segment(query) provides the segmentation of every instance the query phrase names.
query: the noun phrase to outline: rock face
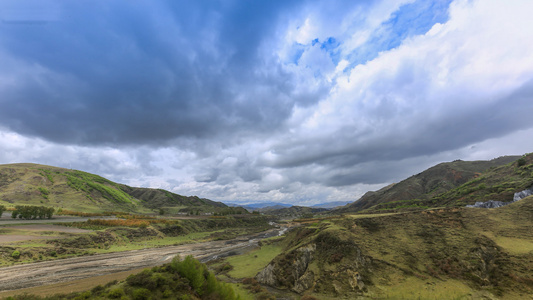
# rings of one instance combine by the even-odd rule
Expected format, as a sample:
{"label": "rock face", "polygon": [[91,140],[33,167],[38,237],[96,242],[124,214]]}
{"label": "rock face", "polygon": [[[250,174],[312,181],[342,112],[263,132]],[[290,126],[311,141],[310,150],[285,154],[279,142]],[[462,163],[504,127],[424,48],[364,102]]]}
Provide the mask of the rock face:
{"label": "rock face", "polygon": [[530,188],[520,192],[515,193],[513,198],[513,202],[518,201],[526,197],[533,195],[533,187]]}
{"label": "rock face", "polygon": [[300,294],[310,290],[314,292],[335,295],[351,295],[360,294],[367,290],[364,282],[365,278],[362,273],[368,273],[371,262],[363,253],[351,238],[338,233],[336,235],[324,232],[315,237],[313,241],[288,252],[283,253],[277,257],[255,277],[258,282],[280,289],[287,289]]}
{"label": "rock face", "polygon": [[314,275],[312,271],[308,270],[309,265],[313,259],[313,255],[316,249],[316,244],[311,244],[292,251],[283,261],[272,262],[256,275],[256,279],[261,283],[276,287],[288,287],[297,292],[300,293],[312,287],[314,280]]}
{"label": "rock face", "polygon": [[513,201],[507,202],[497,201],[491,200],[484,202],[477,202],[473,205],[468,205],[465,207],[484,208],[496,208],[501,207],[520,200],[526,197],[533,195],[533,187],[530,188],[514,194]]}
{"label": "rock face", "polygon": [[465,207],[482,208],[496,208],[504,206],[513,202],[506,202],[490,200],[489,201],[483,202],[477,202],[473,205],[468,205]]}

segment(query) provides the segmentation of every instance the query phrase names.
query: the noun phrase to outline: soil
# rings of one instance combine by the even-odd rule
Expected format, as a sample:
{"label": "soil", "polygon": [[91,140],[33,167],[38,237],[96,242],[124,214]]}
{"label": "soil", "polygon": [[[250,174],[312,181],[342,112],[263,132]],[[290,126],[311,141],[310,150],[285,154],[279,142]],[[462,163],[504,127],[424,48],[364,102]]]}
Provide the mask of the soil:
{"label": "soil", "polygon": [[214,241],[192,244],[112,253],[48,261],[0,268],[0,291],[16,290],[31,287],[47,285],[122,272],[159,265],[170,262],[177,255],[184,257],[190,254],[204,262],[222,256],[241,254],[257,247],[257,241],[262,238],[277,235],[279,231],[274,229],[262,233],[244,236],[229,240]]}

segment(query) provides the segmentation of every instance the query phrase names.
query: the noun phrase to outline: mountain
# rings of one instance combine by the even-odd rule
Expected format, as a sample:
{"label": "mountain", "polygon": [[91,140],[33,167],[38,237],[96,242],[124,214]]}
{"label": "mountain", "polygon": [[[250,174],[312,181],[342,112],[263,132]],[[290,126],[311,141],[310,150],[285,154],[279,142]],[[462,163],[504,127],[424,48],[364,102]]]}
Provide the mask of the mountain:
{"label": "mountain", "polygon": [[165,207],[180,207],[184,206],[188,208],[193,207],[203,207],[201,206],[223,208],[227,207],[225,204],[196,196],[184,196],[161,189],[142,188],[132,187],[124,185],[119,185],[122,191],[135,198],[141,200],[144,206],[154,209]]}
{"label": "mountain", "polygon": [[509,202],[513,201],[515,194],[533,187],[533,153],[525,155],[511,163],[489,169],[476,178],[456,188],[436,196],[432,198],[432,201],[441,205],[454,206],[458,206],[471,205],[477,202],[485,202],[490,200],[494,201]]}
{"label": "mountain", "polygon": [[279,217],[287,217],[294,218],[307,217],[311,217],[315,214],[328,211],[328,209],[324,208],[315,208],[300,206],[292,206],[290,207],[282,207],[278,208],[274,207],[270,208],[263,208],[259,210],[262,213]]}
{"label": "mountain", "polygon": [[90,212],[116,211],[139,212],[151,212],[155,209],[163,208],[178,211],[209,211],[213,212],[228,207],[222,203],[200,198],[195,196],[187,197],[158,189],[138,188],[116,183],[100,176],[80,171],[36,164],[21,163],[0,165],[0,203],[8,206],[21,205],[40,205],[77,211]]}
{"label": "mountain", "polygon": [[318,204],[311,206],[313,208],[324,208],[329,209],[344,206],[352,202],[350,201],[337,201],[335,202],[330,202]]}
{"label": "mountain", "polygon": [[361,211],[380,204],[413,200],[427,200],[442,194],[460,186],[480,176],[481,173],[491,168],[496,168],[517,160],[521,156],[504,156],[488,161],[467,161],[457,160],[452,162],[442,163],[432,167],[420,173],[410,177],[398,183],[387,186],[377,191],[364,194],[360,199],[336,211],[341,213]]}
{"label": "mountain", "polygon": [[264,208],[273,207],[281,208],[284,207],[289,207],[292,205],[288,204],[281,203],[275,202],[262,202],[260,203],[243,204],[229,203],[224,203],[227,205],[231,207],[236,207],[236,206],[245,208],[251,211]]}

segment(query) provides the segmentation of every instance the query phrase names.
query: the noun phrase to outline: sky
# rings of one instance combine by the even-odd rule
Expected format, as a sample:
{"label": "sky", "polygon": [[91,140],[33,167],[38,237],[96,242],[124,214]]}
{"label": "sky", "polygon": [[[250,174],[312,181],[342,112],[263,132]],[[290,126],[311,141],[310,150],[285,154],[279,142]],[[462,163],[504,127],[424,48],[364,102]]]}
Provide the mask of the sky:
{"label": "sky", "polygon": [[456,159],[479,160],[533,152],[533,67],[533,1],[451,0],[330,0],[326,1],[294,0],[248,1],[114,0],[2,0],[0,4],[0,164],[29,162],[81,170],[132,186],[156,188],[231,203],[277,202],[298,205],[309,205],[337,201],[355,201],[365,193],[399,181],[439,163]]}

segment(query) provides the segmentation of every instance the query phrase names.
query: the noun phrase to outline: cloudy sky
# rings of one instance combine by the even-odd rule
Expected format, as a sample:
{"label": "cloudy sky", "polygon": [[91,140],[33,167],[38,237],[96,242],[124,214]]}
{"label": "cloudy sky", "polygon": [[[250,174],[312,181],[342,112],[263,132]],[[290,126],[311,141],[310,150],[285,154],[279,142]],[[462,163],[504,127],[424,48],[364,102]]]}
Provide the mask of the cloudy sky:
{"label": "cloudy sky", "polygon": [[275,0],[263,1],[227,0],[198,1],[112,0],[48,1],[2,0],[0,6],[0,163],[32,162],[82,170],[133,186],[162,188],[184,195],[194,195],[224,202],[243,203],[272,201],[306,205],[335,201],[355,201],[365,192],[403,179],[442,161],[486,159],[533,151],[533,1],[399,0],[371,1],[356,0],[300,1]]}

